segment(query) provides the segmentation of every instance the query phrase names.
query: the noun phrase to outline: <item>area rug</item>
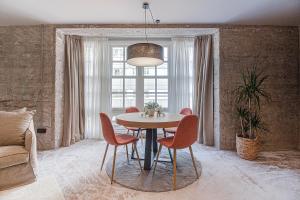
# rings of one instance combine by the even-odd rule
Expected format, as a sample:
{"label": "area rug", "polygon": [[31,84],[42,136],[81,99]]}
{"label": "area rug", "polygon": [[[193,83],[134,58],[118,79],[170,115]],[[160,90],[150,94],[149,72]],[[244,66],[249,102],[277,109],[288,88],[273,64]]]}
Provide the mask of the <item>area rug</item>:
{"label": "area rug", "polygon": [[64,197],[62,192],[54,176],[50,176],[46,177],[40,178],[38,176],[37,181],[30,184],[25,185],[10,189],[4,191],[0,191],[0,200],[64,200]]}
{"label": "area rug", "polygon": [[[300,195],[300,151],[267,152],[266,154],[262,153],[257,161],[248,161],[240,159],[235,152],[227,151],[220,151],[213,148],[195,144],[193,146],[194,155],[197,160],[201,162],[202,172],[200,178],[189,186],[174,191],[164,192],[145,192],[129,189],[116,183],[111,184],[104,167],[100,172],[101,163],[106,145],[105,141],[93,140],[84,140],[68,147],[54,150],[39,152],[39,178],[51,176],[54,176],[64,196],[65,200],[165,200],[169,199],[174,200],[211,200],[215,199],[222,200],[251,200],[255,199],[264,200],[298,200]],[[107,159],[113,156],[113,147],[110,146],[107,155]],[[125,147],[119,147],[118,153],[125,152]],[[141,158],[143,152],[141,148],[140,154]],[[163,170],[163,165],[157,165]],[[126,159],[126,154],[122,156]],[[194,172],[190,175],[194,176]]]}
{"label": "area rug", "polygon": [[[153,169],[149,170],[151,171],[145,170],[141,173],[140,167],[137,160],[130,160],[128,164],[126,157],[126,152],[121,152],[117,154],[115,170],[114,178],[114,182],[128,188],[140,191],[151,192],[164,192],[173,190],[173,184],[172,180],[173,174],[173,168],[172,163],[168,162],[158,162],[155,173],[154,175]],[[177,164],[176,177],[177,181],[176,185],[176,189],[180,189],[186,187],[194,182],[198,180],[196,174],[195,170],[193,166],[190,154],[184,150],[177,150]],[[113,157],[111,157],[108,162],[106,166],[106,171],[109,177],[111,177]],[[166,151],[162,150],[161,154],[160,159],[167,160],[169,159],[169,155]],[[201,174],[201,164],[196,158],[195,160],[199,177]],[[142,165],[143,167],[143,161],[141,161]]]}

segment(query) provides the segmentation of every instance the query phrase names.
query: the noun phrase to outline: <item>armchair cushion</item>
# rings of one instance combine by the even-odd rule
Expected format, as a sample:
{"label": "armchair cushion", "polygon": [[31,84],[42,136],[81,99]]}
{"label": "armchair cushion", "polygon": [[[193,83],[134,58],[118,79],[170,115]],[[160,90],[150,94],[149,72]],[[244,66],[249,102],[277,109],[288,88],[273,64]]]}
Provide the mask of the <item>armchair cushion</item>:
{"label": "armchair cushion", "polygon": [[0,146],[15,145],[20,145],[24,146],[25,144],[25,133],[27,129],[28,129],[33,117],[34,111],[16,112],[10,112],[0,111],[0,138],[1,138],[0,142]]}
{"label": "armchair cushion", "polygon": [[0,146],[0,169],[1,169],[25,163],[28,163],[29,159],[29,152],[22,146]]}

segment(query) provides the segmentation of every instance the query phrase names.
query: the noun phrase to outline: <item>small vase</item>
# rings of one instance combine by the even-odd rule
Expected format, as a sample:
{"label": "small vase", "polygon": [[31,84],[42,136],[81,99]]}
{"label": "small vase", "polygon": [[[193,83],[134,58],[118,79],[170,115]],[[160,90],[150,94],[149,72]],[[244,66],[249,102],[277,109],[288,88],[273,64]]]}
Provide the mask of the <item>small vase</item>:
{"label": "small vase", "polygon": [[147,113],[149,117],[153,117],[155,112],[155,110],[148,110],[148,112]]}

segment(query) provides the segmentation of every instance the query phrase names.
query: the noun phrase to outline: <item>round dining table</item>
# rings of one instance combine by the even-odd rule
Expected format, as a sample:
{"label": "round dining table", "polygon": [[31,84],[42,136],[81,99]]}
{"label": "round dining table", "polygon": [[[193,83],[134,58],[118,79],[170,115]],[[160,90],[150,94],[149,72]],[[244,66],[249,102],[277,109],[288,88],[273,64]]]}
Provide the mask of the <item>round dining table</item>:
{"label": "round dining table", "polygon": [[142,112],[136,112],[134,113],[127,113],[121,114],[116,116],[116,123],[125,127],[133,127],[137,128],[146,129],[146,140],[145,144],[144,163],[144,170],[150,170],[152,165],[153,159],[154,159],[158,149],[157,146],[157,128],[164,128],[177,127],[180,121],[180,120],[185,116],[180,114],[166,113],[161,114],[163,115],[151,117],[147,116]]}

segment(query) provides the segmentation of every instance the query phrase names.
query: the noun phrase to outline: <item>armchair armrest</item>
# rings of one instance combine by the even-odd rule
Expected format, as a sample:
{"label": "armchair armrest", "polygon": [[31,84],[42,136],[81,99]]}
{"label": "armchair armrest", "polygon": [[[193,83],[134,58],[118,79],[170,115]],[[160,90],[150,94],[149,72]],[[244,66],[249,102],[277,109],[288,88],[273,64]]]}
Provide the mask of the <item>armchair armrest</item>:
{"label": "armchair armrest", "polygon": [[37,173],[37,151],[36,136],[34,127],[33,120],[32,120],[28,129],[26,130],[25,135],[25,148],[29,153],[29,155],[30,163],[33,169],[35,174]]}

